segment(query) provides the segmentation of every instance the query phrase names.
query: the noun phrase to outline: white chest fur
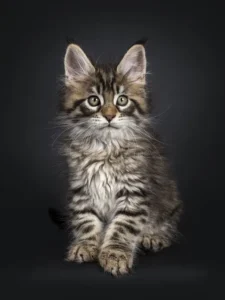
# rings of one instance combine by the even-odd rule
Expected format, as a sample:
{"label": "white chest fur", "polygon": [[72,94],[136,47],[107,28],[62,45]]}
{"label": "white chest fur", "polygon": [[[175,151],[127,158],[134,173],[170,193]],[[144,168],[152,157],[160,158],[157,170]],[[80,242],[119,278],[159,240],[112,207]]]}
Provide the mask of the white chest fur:
{"label": "white chest fur", "polygon": [[114,170],[112,165],[111,165],[106,161],[98,161],[100,162],[95,162],[90,165],[84,173],[84,179],[88,189],[91,196],[91,200],[94,206],[96,207],[104,213],[105,213],[113,209],[115,202],[115,197],[117,190]]}
{"label": "white chest fur", "polygon": [[104,214],[109,213],[114,210],[115,204],[115,197],[121,186],[117,179],[119,178],[124,169],[123,164],[118,156],[113,156],[110,148],[91,149],[95,151],[85,152],[83,148],[82,148],[83,151],[78,151],[71,153],[70,158],[69,164],[72,169],[73,176],[72,183],[73,186],[84,186],[87,193],[90,197],[91,205]]}

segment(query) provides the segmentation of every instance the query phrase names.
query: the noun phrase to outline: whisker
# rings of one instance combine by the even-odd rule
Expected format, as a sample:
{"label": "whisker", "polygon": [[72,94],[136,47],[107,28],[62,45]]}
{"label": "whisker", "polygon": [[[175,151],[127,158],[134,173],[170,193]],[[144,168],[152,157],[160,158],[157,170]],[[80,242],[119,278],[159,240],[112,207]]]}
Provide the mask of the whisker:
{"label": "whisker", "polygon": [[168,110],[169,112],[169,110],[172,106],[172,104],[170,104],[163,112],[159,114],[154,116],[153,114],[152,117],[154,118],[158,118],[159,116],[164,115]]}
{"label": "whisker", "polygon": [[55,143],[59,138],[61,135],[62,137],[62,134],[71,129],[69,128],[66,129],[59,134],[54,141],[53,140],[52,147],[53,147]]}
{"label": "whisker", "polygon": [[133,130],[136,130],[140,133],[146,136],[148,139],[157,141],[158,142],[164,145],[168,145],[168,144],[161,141],[157,139],[150,135],[149,131],[148,133],[144,128],[141,128],[135,124],[134,127],[135,125],[135,129]]}

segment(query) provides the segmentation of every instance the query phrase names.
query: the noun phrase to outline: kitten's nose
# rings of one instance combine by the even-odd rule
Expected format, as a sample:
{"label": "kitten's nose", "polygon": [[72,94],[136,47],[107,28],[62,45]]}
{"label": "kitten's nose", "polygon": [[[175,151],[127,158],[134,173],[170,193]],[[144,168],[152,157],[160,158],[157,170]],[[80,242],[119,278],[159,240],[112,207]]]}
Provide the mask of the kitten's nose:
{"label": "kitten's nose", "polygon": [[107,120],[109,122],[113,121],[111,120],[117,115],[112,114],[108,114],[104,116]]}

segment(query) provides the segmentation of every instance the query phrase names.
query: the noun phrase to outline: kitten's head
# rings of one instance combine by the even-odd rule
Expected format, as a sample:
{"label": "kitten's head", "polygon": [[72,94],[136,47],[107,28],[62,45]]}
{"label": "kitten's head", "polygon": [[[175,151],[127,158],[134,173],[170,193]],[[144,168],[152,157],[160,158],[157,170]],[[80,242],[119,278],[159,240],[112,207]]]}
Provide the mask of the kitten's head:
{"label": "kitten's head", "polygon": [[146,60],[145,49],[142,44],[137,43],[127,51],[118,65],[94,65],[79,46],[75,44],[70,44],[67,48],[64,60],[65,73],[64,82],[64,92],[61,104],[61,109],[68,125],[69,123],[74,137],[82,136],[93,136],[101,139],[110,138],[121,138],[131,135],[141,128],[148,110],[148,105],[146,99]]}

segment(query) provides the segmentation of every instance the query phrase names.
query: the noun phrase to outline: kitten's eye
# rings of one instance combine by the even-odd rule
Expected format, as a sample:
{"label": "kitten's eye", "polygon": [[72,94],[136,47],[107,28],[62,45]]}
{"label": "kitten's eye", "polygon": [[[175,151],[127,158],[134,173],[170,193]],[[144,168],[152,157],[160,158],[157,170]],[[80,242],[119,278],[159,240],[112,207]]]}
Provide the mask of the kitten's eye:
{"label": "kitten's eye", "polygon": [[98,106],[100,103],[100,99],[96,96],[90,96],[88,99],[88,103],[92,106]]}
{"label": "kitten's eye", "polygon": [[128,102],[128,97],[123,95],[124,96],[119,96],[117,100],[117,103],[116,104],[120,106],[125,106]]}

